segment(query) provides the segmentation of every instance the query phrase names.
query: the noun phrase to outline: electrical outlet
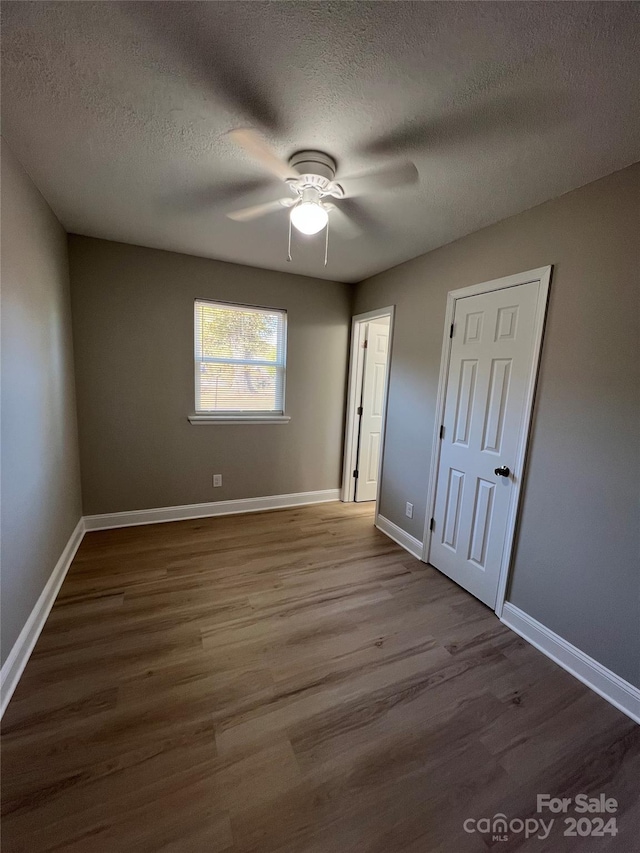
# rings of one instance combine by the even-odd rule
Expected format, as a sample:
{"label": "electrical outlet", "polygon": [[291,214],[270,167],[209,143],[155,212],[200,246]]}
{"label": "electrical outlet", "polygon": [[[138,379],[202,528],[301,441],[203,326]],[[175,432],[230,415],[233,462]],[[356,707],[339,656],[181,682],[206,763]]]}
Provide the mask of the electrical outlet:
{"label": "electrical outlet", "polygon": [[222,485],[222,474],[214,474],[213,477],[213,487],[221,487]]}
{"label": "electrical outlet", "polygon": [[414,508],[412,503],[408,502],[406,504],[405,513],[408,518],[413,518],[413,510]]}

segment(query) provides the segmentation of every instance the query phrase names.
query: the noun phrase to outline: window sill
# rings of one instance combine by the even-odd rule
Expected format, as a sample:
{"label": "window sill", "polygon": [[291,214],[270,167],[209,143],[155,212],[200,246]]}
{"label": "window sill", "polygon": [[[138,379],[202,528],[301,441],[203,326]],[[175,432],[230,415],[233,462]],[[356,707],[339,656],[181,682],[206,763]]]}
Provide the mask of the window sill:
{"label": "window sill", "polygon": [[259,424],[288,423],[290,420],[290,416],[284,415],[252,414],[244,415],[240,414],[228,415],[211,414],[203,413],[199,413],[188,415],[189,422],[193,424]]}

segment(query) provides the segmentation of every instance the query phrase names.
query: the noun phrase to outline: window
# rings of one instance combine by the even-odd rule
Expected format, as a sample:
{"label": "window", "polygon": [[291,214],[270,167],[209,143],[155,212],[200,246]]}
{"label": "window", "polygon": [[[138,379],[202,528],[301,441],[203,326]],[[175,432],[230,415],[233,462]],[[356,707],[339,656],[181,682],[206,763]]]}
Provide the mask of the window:
{"label": "window", "polygon": [[289,420],[284,415],[286,332],[286,311],[260,308],[201,300],[195,300],[195,416],[190,417],[191,422],[224,421]]}

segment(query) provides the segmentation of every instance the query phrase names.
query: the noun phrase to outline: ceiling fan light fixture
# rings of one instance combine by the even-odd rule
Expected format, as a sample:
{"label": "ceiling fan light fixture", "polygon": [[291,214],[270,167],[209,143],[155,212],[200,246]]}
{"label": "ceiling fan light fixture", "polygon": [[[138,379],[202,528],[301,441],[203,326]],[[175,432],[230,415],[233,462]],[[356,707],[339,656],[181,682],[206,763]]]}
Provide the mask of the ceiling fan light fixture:
{"label": "ceiling fan light fixture", "polygon": [[297,230],[306,235],[313,235],[320,232],[327,225],[328,219],[328,214],[324,207],[318,202],[312,201],[303,201],[293,207],[290,214],[292,224]]}
{"label": "ceiling fan light fixture", "polygon": [[291,210],[290,215],[291,224],[299,231],[306,235],[313,235],[319,233],[328,223],[328,212],[321,203],[322,196],[320,191],[317,187],[307,186],[302,189],[298,189],[299,200]]}

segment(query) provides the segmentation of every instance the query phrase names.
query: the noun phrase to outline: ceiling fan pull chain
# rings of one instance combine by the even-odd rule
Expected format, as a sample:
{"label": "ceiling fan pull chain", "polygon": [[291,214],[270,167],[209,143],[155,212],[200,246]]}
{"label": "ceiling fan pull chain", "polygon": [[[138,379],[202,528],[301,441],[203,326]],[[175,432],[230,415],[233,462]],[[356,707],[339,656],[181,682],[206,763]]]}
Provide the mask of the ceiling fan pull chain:
{"label": "ceiling fan pull chain", "polygon": [[292,262],[291,249],[292,225],[290,215],[288,218],[288,238],[287,261]]}
{"label": "ceiling fan pull chain", "polygon": [[324,262],[324,266],[327,267],[328,257],[329,232],[329,222],[327,222],[326,229],[325,249]]}

